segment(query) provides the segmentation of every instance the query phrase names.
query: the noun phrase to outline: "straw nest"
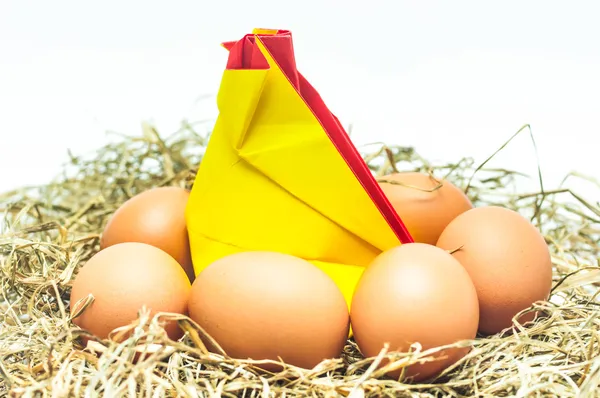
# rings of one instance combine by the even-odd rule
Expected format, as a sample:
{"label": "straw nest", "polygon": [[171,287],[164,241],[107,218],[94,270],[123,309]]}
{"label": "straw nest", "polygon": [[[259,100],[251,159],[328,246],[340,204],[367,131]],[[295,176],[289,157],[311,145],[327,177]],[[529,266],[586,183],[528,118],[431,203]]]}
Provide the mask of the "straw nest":
{"label": "straw nest", "polygon": [[[529,177],[515,171],[477,167],[469,157],[452,164],[433,164],[421,158],[413,148],[379,145],[372,154],[365,151],[365,159],[376,175],[398,170],[432,170],[437,177],[445,177],[466,190],[475,205],[498,204],[523,212],[540,228],[551,248],[554,267],[554,287],[550,301],[536,303],[532,309],[546,314],[534,324],[516,325],[503,334],[457,343],[474,347],[466,357],[429,384],[409,384],[385,378],[376,365],[386,356],[394,360],[390,366],[400,367],[425,360],[438,349],[423,351],[416,345],[411,353],[388,353],[385,349],[375,358],[362,358],[350,340],[342,358],[325,361],[311,371],[288,366],[278,374],[261,373],[248,361],[238,361],[207,352],[199,337],[203,333],[190,319],[178,317],[181,327],[188,332],[181,342],[168,341],[158,319],[141,310],[138,320],[129,326],[135,332],[121,344],[95,340],[85,349],[78,341],[83,332],[71,324],[68,304],[70,285],[80,266],[98,250],[99,235],[108,217],[128,198],[150,187],[172,185],[190,188],[208,136],[196,133],[188,123],[178,133],[164,139],[147,125],[141,137],[122,137],[89,156],[71,156],[62,174],[46,186],[26,188],[0,196],[4,222],[0,230],[0,394],[11,396],[144,396],[151,397],[188,396],[338,396],[353,397],[376,396],[414,397],[503,396],[596,396],[600,380],[600,339],[597,295],[600,270],[597,265],[600,210],[570,191],[559,188],[549,192],[518,192],[518,181]],[[140,349],[152,354],[137,363],[131,360]]]}

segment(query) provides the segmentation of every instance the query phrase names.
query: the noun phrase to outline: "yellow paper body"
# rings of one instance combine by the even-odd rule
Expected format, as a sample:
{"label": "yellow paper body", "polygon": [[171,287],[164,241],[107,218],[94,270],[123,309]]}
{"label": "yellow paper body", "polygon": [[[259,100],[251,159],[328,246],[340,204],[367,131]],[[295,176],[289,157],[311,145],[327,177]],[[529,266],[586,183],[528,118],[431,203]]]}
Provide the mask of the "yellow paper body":
{"label": "yellow paper body", "polygon": [[330,276],[341,290],[349,306],[355,286],[365,267],[382,251],[401,244],[304,101],[285,76],[257,37],[257,44],[271,67],[265,70],[225,70],[217,99],[219,115],[197,174],[186,211],[192,258],[196,275],[216,259],[241,251],[263,250],[287,253],[310,261]]}

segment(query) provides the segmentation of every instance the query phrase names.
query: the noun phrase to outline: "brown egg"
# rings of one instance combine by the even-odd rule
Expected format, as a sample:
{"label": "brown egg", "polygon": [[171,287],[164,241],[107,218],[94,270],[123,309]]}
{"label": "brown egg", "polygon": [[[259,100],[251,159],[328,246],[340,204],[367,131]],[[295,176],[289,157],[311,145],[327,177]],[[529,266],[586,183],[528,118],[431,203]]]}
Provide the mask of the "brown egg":
{"label": "brown egg", "polygon": [[[472,209],[453,220],[443,232],[437,244],[442,249],[453,251],[460,248],[452,254],[469,273],[478,293],[480,308],[480,333],[493,334],[512,326],[512,319],[519,311],[529,308],[535,301],[548,299],[552,284],[552,264],[548,247],[543,237],[534,225],[517,212],[501,207],[489,206]],[[533,319],[534,313],[519,318],[519,322],[523,323]]]}
{"label": "brown egg", "polygon": [[[71,312],[79,300],[92,294],[95,300],[81,315],[73,320],[76,325],[102,339],[107,338],[110,332],[116,328],[128,325],[138,317],[138,313],[144,304],[154,314],[158,312],[167,312],[187,314],[187,304],[191,287],[190,281],[181,267],[170,255],[155,247],[141,243],[120,243],[102,250],[89,259],[79,271],[73,283],[70,299]],[[183,333],[176,323],[172,322],[164,327],[171,339],[178,339]]]}
{"label": "brown egg", "polygon": [[[424,350],[475,338],[479,319],[479,311],[476,291],[466,271],[450,254],[434,246],[421,243],[409,243],[383,252],[370,264],[359,281],[351,304],[351,323],[357,345],[364,356],[371,357],[378,355],[386,343],[390,344],[389,351],[408,352],[412,343],[420,343]],[[468,348],[453,348],[436,354],[436,361],[412,365],[407,368],[405,375],[416,381],[421,381],[437,375],[446,368],[466,355]],[[402,370],[389,372],[390,377],[398,378]]]}
{"label": "brown egg", "polygon": [[[416,172],[401,172],[378,178],[379,183],[384,193],[408,229],[415,242],[426,243],[435,245],[444,228],[456,217],[473,207],[467,196],[458,188],[447,180],[436,180],[427,174]],[[434,189],[441,184],[441,188]]]}
{"label": "brown egg", "polygon": [[180,187],[160,187],[145,191],[129,199],[120,206],[110,219],[104,229],[100,244],[102,250],[115,244],[126,242],[137,242],[149,244],[161,249],[176,259],[186,272],[190,281],[194,280],[194,272],[190,252],[188,235],[185,217],[185,209],[190,192]]}
{"label": "brown egg", "polygon": [[[230,357],[241,359],[276,360],[281,357],[286,363],[304,368],[312,368],[323,360],[340,356],[347,339],[349,328],[349,316],[347,304],[337,285],[321,270],[307,261],[285,254],[255,251],[233,254],[218,260],[207,267],[198,275],[193,285],[189,303],[190,317],[208,332]],[[266,364],[260,367],[274,372],[279,366]]]}

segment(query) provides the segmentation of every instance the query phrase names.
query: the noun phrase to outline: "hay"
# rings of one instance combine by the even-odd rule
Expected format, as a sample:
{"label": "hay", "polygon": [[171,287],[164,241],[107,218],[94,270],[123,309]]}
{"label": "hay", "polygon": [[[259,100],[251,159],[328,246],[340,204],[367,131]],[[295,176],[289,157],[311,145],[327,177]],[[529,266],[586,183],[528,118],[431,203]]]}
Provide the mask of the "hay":
{"label": "hay", "polygon": [[[504,334],[457,343],[474,347],[468,355],[430,384],[409,384],[387,379],[377,365],[385,356],[393,360],[387,367],[402,367],[420,360],[445,347],[424,351],[416,345],[411,353],[402,354],[383,352],[376,358],[362,359],[352,341],[348,342],[342,358],[325,361],[311,371],[287,366],[278,374],[260,373],[251,361],[237,361],[206,351],[200,337],[203,331],[188,318],[174,316],[188,333],[180,343],[167,340],[158,319],[175,315],[161,314],[151,318],[143,309],[138,320],[128,327],[132,336],[120,344],[95,340],[84,350],[77,338],[83,333],[71,324],[68,311],[69,285],[80,266],[98,250],[99,235],[108,217],[126,199],[153,186],[173,185],[190,188],[207,139],[188,124],[164,141],[151,127],[145,125],[143,137],[123,137],[87,157],[72,156],[61,177],[46,186],[23,189],[0,196],[5,221],[0,230],[1,282],[0,309],[0,394],[16,397],[27,396],[246,396],[392,397],[527,396],[596,396],[600,378],[600,341],[597,294],[600,271],[597,265],[600,210],[561,186],[551,192],[520,192],[514,188],[527,176],[508,170],[478,167],[468,157],[452,164],[435,165],[421,158],[412,148],[380,146],[372,153],[362,148],[370,167],[378,177],[393,170],[433,171],[438,178],[445,178],[466,189],[474,204],[501,204],[531,217],[550,243],[554,266],[554,287],[551,299],[531,307],[546,314],[532,325],[519,325]],[[143,349],[148,355],[135,363],[133,355]]]}

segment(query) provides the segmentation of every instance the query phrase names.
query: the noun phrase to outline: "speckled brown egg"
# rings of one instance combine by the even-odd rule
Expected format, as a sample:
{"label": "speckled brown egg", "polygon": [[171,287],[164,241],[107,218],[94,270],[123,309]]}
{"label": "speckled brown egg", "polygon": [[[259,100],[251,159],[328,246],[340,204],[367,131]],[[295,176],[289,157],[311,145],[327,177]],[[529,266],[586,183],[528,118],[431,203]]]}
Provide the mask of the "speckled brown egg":
{"label": "speckled brown egg", "polygon": [[[369,265],[358,282],[351,306],[351,322],[355,340],[362,354],[368,357],[376,357],[388,342],[390,351],[408,352],[412,343],[420,343],[424,350],[475,338],[479,319],[479,307],[475,288],[468,274],[458,261],[445,251],[435,246],[421,243],[409,243],[383,252]],[[452,348],[435,354],[435,361],[410,365],[404,375],[415,381],[422,381],[437,375],[446,368],[460,359],[468,352],[468,348]],[[388,372],[391,377],[398,378],[402,370]]]}
{"label": "speckled brown egg", "polygon": [[[187,315],[187,306],[191,285],[187,276],[179,264],[170,255],[155,247],[147,244],[128,242],[111,246],[97,253],[84,264],[74,279],[70,297],[70,308],[72,312],[80,299],[92,294],[95,300],[82,314],[73,320],[76,325],[98,337],[104,339],[116,328],[128,325],[138,317],[138,311],[145,305],[152,315],[162,311]],[[178,339],[183,333],[176,323],[172,322],[164,326],[171,339]]]}
{"label": "speckled brown egg", "polygon": [[[200,273],[193,284],[189,304],[190,317],[202,327],[221,347],[231,358],[278,361],[279,356],[288,364],[304,368],[312,368],[323,360],[340,356],[348,336],[349,326],[348,308],[342,293],[332,279],[314,265],[302,259],[285,254],[270,252],[253,251],[234,254],[222,258],[211,264]],[[267,370],[277,370],[279,365],[265,364],[260,366]],[[207,341],[207,345],[213,352],[216,348]]]}
{"label": "speckled brown egg", "polygon": [[[535,301],[548,299],[552,284],[552,264],[548,246],[538,229],[528,220],[520,214],[510,209],[493,206],[473,208],[459,216],[449,224],[440,237],[437,246],[446,250],[455,251],[453,255],[469,273],[478,293],[480,308],[480,333],[493,334],[512,326],[512,319],[517,313],[530,307]],[[519,318],[519,322],[524,323],[534,318],[533,312]]]}
{"label": "speckled brown egg", "polygon": [[417,172],[401,172],[379,177],[378,181],[385,195],[404,223],[412,236],[415,242],[424,243],[435,245],[444,228],[456,217],[473,207],[468,197],[457,187],[447,180],[437,180],[428,174]]}
{"label": "speckled brown egg", "polygon": [[109,220],[103,231],[100,244],[102,250],[115,244],[126,242],[137,242],[149,244],[161,249],[173,257],[181,265],[192,282],[195,274],[193,268],[190,251],[189,240],[185,215],[185,209],[189,196],[189,191],[178,187],[159,187],[142,192],[123,203],[115,212]]}

